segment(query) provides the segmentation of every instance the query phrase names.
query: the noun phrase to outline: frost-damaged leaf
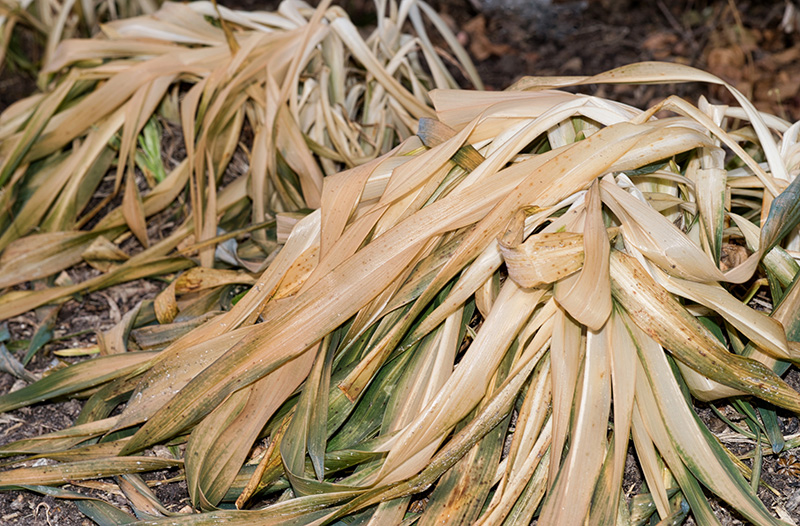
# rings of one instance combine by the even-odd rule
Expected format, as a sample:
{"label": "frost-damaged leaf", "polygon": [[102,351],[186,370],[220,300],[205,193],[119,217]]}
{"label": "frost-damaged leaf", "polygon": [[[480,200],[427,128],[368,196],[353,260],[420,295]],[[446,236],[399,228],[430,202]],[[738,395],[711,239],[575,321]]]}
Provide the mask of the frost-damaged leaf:
{"label": "frost-damaged leaf", "polygon": [[[796,344],[800,339],[800,284],[800,272],[795,277],[794,281],[790,284],[781,300],[774,308],[770,316],[779,322],[785,330],[786,337],[790,344]],[[741,353],[745,356],[754,358],[764,363],[779,375],[783,375],[790,366],[790,362],[778,359],[766,354],[750,341]]]}
{"label": "frost-damaged leaf", "polygon": [[604,326],[599,332],[588,331],[583,367],[583,374],[577,387],[578,393],[574,407],[575,414],[571,431],[571,445],[556,477],[549,496],[545,499],[539,518],[544,524],[583,525],[588,513],[594,487],[597,481],[607,451],[606,430],[611,402],[611,372],[608,357],[608,327]]}
{"label": "frost-damaged leaf", "polygon": [[140,385],[123,413],[121,427],[129,426],[149,418],[196,375],[226,351],[245,334],[259,327],[250,323],[260,314],[264,302],[275,294],[285,275],[298,258],[308,249],[319,242],[320,214],[316,212],[305,217],[293,230],[289,239],[269,268],[264,272],[251,289],[230,311],[199,327],[174,343],[161,354],[151,369],[144,376]]}
{"label": "frost-damaged leaf", "polygon": [[50,452],[68,449],[87,440],[104,434],[112,428],[117,419],[116,417],[75,425],[69,428],[22,440],[0,446],[0,457]]}
{"label": "frost-damaged leaf", "polygon": [[[651,127],[642,127],[623,122],[602,129],[586,139],[553,151],[554,157],[547,154],[533,157],[503,170],[498,174],[521,171],[526,175],[523,181],[484,218],[459,247],[458,252],[439,272],[418,303],[422,305],[431,299],[434,291],[439,289],[455,272],[472,259],[485,247],[489,238],[494,237],[498,231],[506,226],[517,211],[532,202],[541,207],[551,206],[575,192],[583,189],[595,178],[610,170],[614,170],[618,163],[622,162],[626,154],[652,152],[653,142],[677,133],[677,129],[667,130]],[[683,150],[697,145],[697,141],[706,139],[692,136],[664,148],[664,153]],[[472,190],[477,185],[471,185],[465,192]]]}
{"label": "frost-damaged leaf", "polygon": [[112,269],[118,264],[129,259],[129,255],[123,251],[105,237],[105,236],[99,235],[81,254],[81,258],[94,268],[102,272],[107,272]]}
{"label": "frost-damaged leaf", "polygon": [[178,514],[166,509],[143,479],[139,474],[125,474],[116,478],[117,484],[131,503],[138,517],[144,514],[154,516],[170,516]]}
{"label": "frost-damaged leaf", "polygon": [[0,170],[0,187],[4,186],[13,173],[23,161],[34,143],[38,138],[78,79],[77,71],[72,71],[59,84],[55,90],[39,102],[30,120],[26,124],[24,132],[14,140],[9,141],[2,147],[3,160]]}
{"label": "frost-damaged leaf", "polygon": [[[800,266],[781,246],[776,246],[764,255],[762,261],[764,266],[777,277],[780,282],[784,287],[788,287],[793,281],[798,271],[800,271]],[[728,213],[744,236],[748,248],[753,252],[759,252],[760,240],[760,229],[755,225],[743,217],[733,213]]]}
{"label": "frost-damaged leaf", "polygon": [[610,281],[608,276],[610,247],[608,239],[609,235],[604,224],[601,208],[602,206],[598,181],[595,181],[585,196],[585,219],[582,227],[585,258],[580,273],[576,276],[568,276],[560,280],[555,287],[555,297],[558,302],[574,319],[595,331],[599,331],[611,314],[611,298]]}
{"label": "frost-damaged leaf", "polygon": [[[446,320],[444,325],[423,339],[415,350],[409,351],[414,353],[388,403],[380,431],[385,434],[395,433],[412,421],[433,399],[452,373],[454,362],[467,320],[462,318],[463,311],[459,310]],[[489,490],[500,451],[498,447],[503,439],[507,423],[500,425],[471,450],[469,454],[459,462],[460,468],[447,473],[447,481],[441,481],[434,492],[440,495],[439,509],[448,513],[455,507],[457,515],[476,517]],[[379,509],[371,519],[374,524],[397,522],[402,518],[396,509],[404,512],[408,505],[408,496],[394,501],[399,505],[395,508]],[[513,354],[508,354],[499,369],[492,389],[498,387],[506,377]],[[433,498],[427,517],[435,519],[436,511]],[[447,500],[454,500],[464,504],[459,504]],[[476,462],[467,462],[470,458]],[[484,455],[477,454],[482,450]]]}
{"label": "frost-damaged leaf", "polygon": [[662,152],[679,152],[706,142],[707,138],[699,134],[679,133],[680,128],[643,127],[622,122],[602,129],[588,138],[542,155],[532,157],[502,170],[488,181],[482,179],[421,210],[418,215],[454,199],[461,199],[462,209],[467,197],[472,198],[480,190],[486,204],[494,201],[488,199],[505,186],[505,182],[515,181],[516,191],[504,193],[504,199],[495,207],[471,230],[454,255],[441,269],[391,336],[387,337],[381,345],[397,344],[400,335],[447,281],[483,250],[500,229],[506,226],[515,213],[521,208],[532,202],[549,207],[584,187],[595,178],[609,170],[624,166],[631,161],[626,156],[636,159],[655,160],[653,144],[665,141]]}
{"label": "frost-damaged leaf", "polygon": [[28,484],[54,485],[67,483],[74,480],[81,480],[101,478],[128,473],[138,473],[180,466],[184,463],[179,460],[172,460],[153,457],[142,457],[130,456],[126,457],[112,457],[103,459],[79,461],[49,466],[31,467],[14,469],[0,473],[0,487],[9,485]]}
{"label": "frost-damaged leaf", "polygon": [[714,281],[724,281],[725,277],[710,258],[682,232],[665,217],[609,181],[602,181],[600,185],[604,203],[612,210],[622,224],[623,237],[626,243],[630,243],[646,257],[666,272],[682,278],[703,282]]}
{"label": "frost-damaged leaf", "polygon": [[711,150],[700,158],[705,166],[695,169],[691,174],[687,169],[687,176],[695,181],[695,194],[702,197],[697,199],[698,208],[714,261],[718,263],[720,258],[722,245],[725,215],[726,172],[722,167],[721,150],[717,149]]}
{"label": "frost-damaged leaf", "polygon": [[[454,361],[463,335],[462,311],[459,310],[448,318],[444,325],[428,335],[413,349],[408,352],[413,354],[386,405],[380,428],[381,435],[389,436],[396,433],[415,420],[419,414],[428,407],[452,374]],[[410,497],[407,496],[381,503],[369,521],[375,525],[398,523],[403,517],[410,501]],[[494,472],[492,458],[499,450],[495,447],[488,453],[488,466],[483,467],[489,471],[483,473],[483,478],[489,478],[477,487],[473,484],[464,490],[469,491],[488,492]],[[499,387],[508,373],[514,354],[508,352],[501,363],[495,376],[494,385],[489,386],[490,392]],[[491,432],[495,441],[502,440],[506,426],[501,425]],[[477,514],[484,499],[479,497],[472,507],[479,506],[472,513]],[[463,506],[461,513],[470,513],[470,506]],[[480,471],[474,473],[478,476]]]}
{"label": "frost-damaged leaf", "polygon": [[[663,463],[647,428],[637,402],[634,399],[631,424],[631,436],[644,477],[650,491],[649,500],[650,510],[648,516],[654,512],[653,508],[657,509],[660,516],[667,516],[669,508],[669,498],[663,475]],[[636,508],[632,506],[634,513]]]}
{"label": "frost-damaged leaf", "polygon": [[224,285],[237,284],[252,285],[255,281],[251,276],[242,272],[231,270],[200,267],[195,267],[183,273],[170,283],[171,284],[157,296],[154,302],[155,314],[160,324],[171,323],[179,312],[176,295],[196,292],[216,288]]}
{"label": "frost-damaged leaf", "polygon": [[[486,391],[487,385],[514,338],[542,299],[543,291],[519,288],[513,282],[507,281],[495,303],[495,307],[483,326],[490,330],[481,331],[454,373],[441,388],[429,406],[394,439],[378,478],[384,484],[404,479],[420,470],[435,451],[437,445],[459,420],[472,410]],[[550,318],[543,315],[541,323]]]}
{"label": "frost-damaged leaf", "polygon": [[613,311],[609,322],[610,326],[607,330],[609,358],[612,381],[614,432],[600,480],[593,496],[589,517],[590,522],[596,524],[613,524],[619,506],[626,505],[625,501],[620,502],[620,494],[627,456],[634,399],[637,356],[634,344],[619,314]]}
{"label": "frost-damaged leaf", "polygon": [[115,284],[150,276],[167,274],[185,269],[194,265],[193,261],[180,257],[159,257],[151,252],[151,258],[147,259],[148,254],[139,253],[139,257],[131,258],[108,273],[94,277],[80,283],[33,291],[26,291],[18,293],[10,292],[0,297],[0,320],[12,317],[45,304],[57,301],[74,294],[98,290]]}
{"label": "frost-damaged leaf", "polygon": [[100,526],[115,526],[135,523],[139,520],[118,508],[102,500],[91,500],[87,499],[78,501],[76,505],[80,511],[95,522]]}
{"label": "frost-damaged leaf", "polygon": [[574,398],[576,394],[579,375],[580,365],[584,360],[585,350],[585,342],[581,335],[581,326],[567,316],[563,309],[557,309],[554,316],[554,322],[551,345],[553,424],[552,453],[550,457],[549,484],[552,485],[560,469],[562,453],[567,440]]}
{"label": "frost-damaged leaf", "polygon": [[68,265],[79,262],[86,249],[100,236],[112,238],[121,233],[123,229],[117,228],[110,231],[91,232],[69,231],[35,234],[18,239],[7,247],[0,257],[0,289],[29,280],[39,279],[50,275],[64,268],[65,261]]}
{"label": "frost-damaged leaf", "polygon": [[121,320],[110,329],[105,331],[96,331],[96,335],[100,352],[105,355],[126,352],[128,351],[127,343],[129,334],[135,323],[143,302],[141,300],[136,306],[125,314]]}
{"label": "frost-damaged leaf", "polygon": [[584,239],[580,234],[567,232],[547,233],[533,234],[523,243],[511,244],[503,239],[499,240],[500,250],[509,272],[509,277],[522,287],[530,288],[550,284],[578,271],[583,267],[584,259]]}
{"label": "frost-damaged leaf", "polygon": [[137,522],[137,526],[211,526],[219,524],[224,524],[228,526],[321,526],[346,497],[336,494],[323,494],[292,499],[280,502],[259,510],[222,510],[201,514],[180,515],[156,519],[144,520]]}
{"label": "frost-damaged leaf", "polygon": [[[683,463],[675,446],[671,443],[669,435],[662,421],[657,418],[658,408],[646,384],[637,382],[637,398],[634,405],[634,428],[644,428],[641,433],[649,435],[657,446],[664,462],[658,466],[653,478],[649,478],[648,482],[655,487],[662,483],[664,466],[668,469],[673,479],[678,483],[680,490],[686,497],[690,504],[694,517],[703,524],[722,526],[713,510],[698,481]],[[663,517],[672,517],[672,507],[670,501],[667,497],[668,492],[663,492],[664,504],[658,504],[660,499],[656,500],[659,515]],[[644,376],[641,365],[636,363],[641,372],[636,377]]]}
{"label": "frost-damaged leaf", "polygon": [[145,248],[149,248],[149,241],[147,233],[146,221],[141,197],[137,186],[134,180],[134,172],[131,170],[126,178],[125,190],[123,196],[122,210],[127,223],[131,230],[140,242]]}
{"label": "frost-damaged leaf", "polygon": [[544,341],[537,345],[531,344],[528,350],[513,369],[501,387],[491,398],[485,407],[435,455],[420,473],[402,482],[379,487],[363,494],[345,505],[330,516],[330,520],[367,507],[381,501],[412,494],[423,491],[461,458],[484,436],[503,420],[512,407],[514,402],[527,379],[544,354],[543,349]]}
{"label": "frost-damaged leaf", "polygon": [[[642,399],[642,411],[653,426],[657,422],[665,431],[658,432],[651,426],[651,433],[667,432],[673,448],[695,477],[755,524],[783,525],[781,521],[774,518],[755,494],[715,437],[709,432],[687,405],[661,347],[634,324],[627,323],[628,328],[638,349],[641,376],[650,379],[647,384],[637,375],[637,399]],[[651,412],[657,407],[662,419],[656,419]],[[664,439],[658,437],[656,444]]]}
{"label": "frost-damaged leaf", "polygon": [[[490,524],[497,523],[504,518],[508,521],[510,515],[513,519],[515,504],[525,497],[531,482],[538,482],[543,490],[534,492],[540,499],[544,492],[543,489],[549,465],[548,453],[551,447],[552,431],[552,419],[547,415],[548,400],[550,396],[550,358],[545,355],[535,370],[520,412],[509,453],[505,472],[495,493],[477,524]],[[521,509],[516,513],[524,513]]]}
{"label": "frost-damaged leaf", "polygon": [[[327,438],[324,434],[326,430],[327,416],[327,397],[330,385],[330,371],[334,354],[330,335],[321,342],[314,357],[314,361],[306,380],[306,387],[300,397],[293,416],[282,441],[280,450],[286,473],[290,480],[304,478],[306,453],[310,456],[313,468],[319,482],[324,478],[324,444],[319,443]],[[312,358],[312,352],[307,352],[303,359],[307,361]],[[293,484],[297,492],[300,488],[300,484]]]}
{"label": "frost-damaged leaf", "polygon": [[186,459],[187,481],[193,501],[201,503],[204,508],[211,509],[221,501],[244,463],[251,448],[265,424],[280,406],[297,388],[308,375],[313,361],[313,353],[306,353],[250,386],[235,393],[195,428],[187,444]]}
{"label": "frost-damaged leaf", "polygon": [[775,358],[793,361],[800,360],[800,349],[790,346],[787,340],[783,325],[775,319],[770,317],[743,304],[721,286],[692,282],[669,276],[665,276],[660,282],[666,290],[673,294],[687,298],[711,309],[720,314],[730,323],[751,340],[751,342]]}
{"label": "frost-damaged leaf", "polygon": [[611,257],[612,294],[639,327],[671,352],[681,361],[708,378],[763,399],[780,407],[794,411],[800,410],[800,395],[760,362],[728,352],[713,335],[667,292],[663,290],[634,258],[614,250]]}
{"label": "frost-damaged leaf", "polygon": [[358,60],[364,65],[367,70],[378,79],[382,86],[407,108],[415,118],[430,117],[434,114],[425,104],[414,97],[394,78],[384,68],[375,58],[359,35],[357,29],[348,18],[339,16],[331,22],[331,27],[344,42]]}
{"label": "frost-damaged leaf", "polygon": [[[177,429],[184,429],[206,414],[228,394],[249,384],[308,351],[309,347],[337,327],[380,291],[383,282],[402,270],[419,249],[413,243],[409,248],[390,254],[385,254],[389,259],[380,265],[376,264],[364,275],[363,259],[371,260],[370,250],[363,250],[356,255],[350,269],[341,268],[342,272],[327,276],[305,294],[294,297],[286,309],[268,314],[264,323],[255,326],[253,331],[228,352],[225,360],[219,360],[196,377],[150,419],[131,440],[125,451],[132,452],[171,436]],[[349,294],[340,294],[340,290],[348,290]],[[390,236],[381,236],[381,241]]]}
{"label": "frost-damaged leaf", "polygon": [[61,396],[82,391],[102,384],[114,379],[146,369],[151,361],[158,353],[154,352],[131,352],[98,358],[94,360],[79,363],[68,368],[56,371],[46,376],[37,382],[16,391],[0,396],[0,412],[4,412]]}
{"label": "frost-damaged leaf", "polygon": [[4,489],[17,490],[26,490],[38,493],[42,495],[76,501],[78,509],[93,520],[100,526],[113,526],[136,523],[137,519],[105,501],[80,493],[63,489],[40,485],[34,485],[26,484],[28,485],[8,486]]}

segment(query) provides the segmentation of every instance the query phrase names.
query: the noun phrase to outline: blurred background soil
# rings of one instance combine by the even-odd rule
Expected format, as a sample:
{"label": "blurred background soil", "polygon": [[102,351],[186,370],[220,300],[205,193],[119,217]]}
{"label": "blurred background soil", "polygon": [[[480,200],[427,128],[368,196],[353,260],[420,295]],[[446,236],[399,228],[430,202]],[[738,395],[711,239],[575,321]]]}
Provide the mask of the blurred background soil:
{"label": "blurred background soil", "polygon": [[[476,61],[479,71],[490,89],[502,89],[523,75],[589,75],[634,62],[656,60],[681,63],[706,70],[734,85],[762,109],[793,121],[800,118],[800,20],[795,4],[782,1],[685,0],[671,1],[594,0],[586,2],[550,2],[542,0],[444,0],[437,7],[449,18]],[[639,107],[647,107],[673,93],[694,103],[701,94],[717,103],[733,103],[725,88],[694,84],[674,86],[650,86],[600,87],[590,93],[616,98]]]}
{"label": "blurred background soil", "polygon": [[[793,121],[800,119],[800,9],[789,1],[681,0],[675,1],[593,0],[581,1],[515,0],[431,0],[472,56],[488,89],[502,90],[524,75],[590,75],[633,62],[655,60],[677,62],[707,70],[737,87],[761,109]],[[108,329],[141,299],[154,297],[165,284],[154,280],[141,280],[66,303],[58,313],[54,329],[55,342],[40,350],[29,369],[37,372],[53,366],[53,350],[65,347],[89,346],[95,343],[94,331]],[[0,525],[89,526],[72,502],[43,497],[26,492],[0,493]],[[36,90],[35,76],[41,57],[41,43],[30,33],[19,31],[10,47],[9,57],[0,74],[0,110]],[[70,426],[81,408],[77,402],[61,402],[0,414],[0,444]],[[701,95],[716,103],[732,103],[732,98],[724,88],[693,83],[674,86],[608,86],[581,88],[585,92],[616,99],[645,109],[672,93],[695,103]],[[797,522],[800,517],[800,481],[793,472],[779,473],[775,456],[764,459],[764,480],[775,489],[760,492],[768,505],[783,504]],[[373,0],[338,0],[357,24],[367,29],[376,18]],[[43,321],[31,312],[8,322],[13,342],[28,339]],[[174,483],[157,490],[164,504],[173,511],[187,508],[185,484]],[[274,10],[279,2],[250,0],[220,0],[220,4],[237,9]],[[726,427],[706,408],[698,407],[699,414],[716,433]],[[124,499],[92,488],[69,488],[78,491],[92,491],[124,508]],[[798,432],[797,417],[783,414],[782,423],[787,433]],[[720,506],[719,519],[726,526],[743,523]],[[626,477],[632,488],[642,480],[634,461]],[[9,375],[0,372],[0,392],[7,392],[15,383]],[[798,389],[800,375],[794,369],[786,379]],[[791,460],[800,462],[790,451]]]}

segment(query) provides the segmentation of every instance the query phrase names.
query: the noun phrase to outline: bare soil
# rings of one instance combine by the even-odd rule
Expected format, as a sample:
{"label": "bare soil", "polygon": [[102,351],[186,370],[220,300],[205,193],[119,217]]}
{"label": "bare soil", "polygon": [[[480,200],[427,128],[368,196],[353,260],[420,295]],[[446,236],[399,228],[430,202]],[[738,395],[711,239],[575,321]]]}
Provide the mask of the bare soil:
{"label": "bare soil", "polygon": [[[677,2],[621,0],[560,1],[551,3],[544,0],[442,0],[429,2],[441,12],[472,55],[488,89],[502,90],[524,75],[589,75],[641,60],[666,60],[696,66],[716,74],[738,87],[761,108],[793,120],[800,119],[800,15],[788,13],[785,1],[681,0]],[[85,347],[97,342],[93,331],[108,329],[141,300],[153,298],[165,285],[157,280],[141,280],[70,300],[58,312],[54,341],[39,351],[27,369],[36,373],[52,366],[54,361],[73,362],[81,358],[58,358],[52,351],[68,347]],[[0,524],[26,526],[84,526],[92,524],[72,502],[25,492],[0,492]],[[66,427],[77,417],[82,403],[72,400],[34,406],[0,415],[0,445]],[[34,68],[26,68],[25,63],[35,64],[40,58],[41,43],[34,36],[24,33],[15,44],[16,61],[8,62],[0,74],[0,110],[35,90]],[[721,103],[732,102],[726,91],[694,83],[677,86],[598,87],[587,91],[645,108],[673,93],[695,103],[700,95]],[[800,463],[796,472],[779,469],[777,456],[764,457],[762,478],[774,491],[762,486],[760,494],[768,506],[783,505],[795,521],[800,521]],[[29,339],[40,324],[41,311],[20,316],[7,322],[12,342]],[[185,483],[175,482],[153,488],[166,507],[174,511],[185,509],[187,498]],[[340,0],[356,22],[365,26],[375,19],[371,0]],[[697,412],[712,431],[724,437],[727,427],[707,406],[697,405]],[[130,512],[126,499],[118,494],[67,485],[72,490],[96,495]],[[241,9],[273,9],[276,1],[235,0],[219,2],[229,7]],[[627,466],[625,488],[633,490],[640,488],[643,476],[632,456]],[[725,506],[714,503],[723,526],[743,524],[743,520]],[[787,435],[799,432],[797,415],[781,414],[781,423]],[[6,373],[0,373],[0,394],[20,386],[19,382]],[[92,274],[89,268],[70,270],[70,278],[78,282]],[[786,376],[791,385],[800,390],[800,373],[793,369]],[[737,454],[747,453],[749,445],[726,444]],[[791,450],[781,456],[799,463],[800,453]],[[165,479],[176,473],[161,473],[150,476]],[[167,143],[162,150],[176,149]]]}

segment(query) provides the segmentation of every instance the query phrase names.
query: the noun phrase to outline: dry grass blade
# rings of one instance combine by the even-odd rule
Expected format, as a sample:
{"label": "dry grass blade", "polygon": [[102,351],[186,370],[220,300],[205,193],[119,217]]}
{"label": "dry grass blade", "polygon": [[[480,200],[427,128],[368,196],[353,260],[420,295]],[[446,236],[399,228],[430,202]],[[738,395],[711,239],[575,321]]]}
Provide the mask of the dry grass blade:
{"label": "dry grass blade", "polygon": [[153,359],[156,353],[140,352],[113,355],[97,359],[97,363],[93,362],[85,362],[63,370],[57,371],[37,382],[12,393],[4,395],[0,404],[0,410],[5,411],[72,393],[77,393],[115,379],[147,368],[147,362]]}
{"label": "dry grass blade", "polygon": [[605,330],[600,332],[588,332],[584,362],[581,366],[583,373],[577,386],[578,394],[575,404],[575,414],[570,432],[572,446],[562,464],[551,490],[550,496],[544,502],[540,517],[547,524],[582,524],[588,512],[594,487],[597,481],[607,449],[605,425],[608,421],[609,412],[611,405],[611,384],[610,365],[607,357],[608,347],[608,338]]}
{"label": "dry grass blade", "polygon": [[606,322],[611,313],[611,290],[608,275],[608,265],[610,249],[607,232],[602,217],[599,185],[596,181],[585,196],[584,225],[574,230],[583,231],[583,247],[586,255],[580,272],[577,276],[565,277],[555,289],[557,301],[573,318],[595,331],[600,330]]}
{"label": "dry grass blade", "polygon": [[617,521],[621,509],[628,511],[627,505],[623,500],[624,496],[619,492],[622,486],[631,429],[636,371],[636,350],[619,315],[613,312],[607,332],[609,365],[612,375],[612,394],[614,402],[614,432],[609,441],[609,445],[601,472],[592,497],[589,520],[599,524],[607,523],[612,524]]}
{"label": "dry grass blade", "polygon": [[127,473],[147,472],[182,465],[181,461],[161,459],[150,457],[132,457],[115,457],[99,460],[91,460],[60,464],[55,466],[48,466],[21,468],[3,472],[0,476],[0,485],[23,484],[31,484],[54,485],[67,483],[72,480],[76,480],[100,478]]}

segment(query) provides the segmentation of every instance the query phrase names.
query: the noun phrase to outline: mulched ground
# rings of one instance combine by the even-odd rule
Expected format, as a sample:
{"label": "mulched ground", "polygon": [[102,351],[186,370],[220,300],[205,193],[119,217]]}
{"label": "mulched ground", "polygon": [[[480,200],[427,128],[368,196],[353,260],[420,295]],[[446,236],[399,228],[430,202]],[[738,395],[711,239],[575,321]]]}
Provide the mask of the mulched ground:
{"label": "mulched ground", "polygon": [[[489,89],[501,90],[523,75],[587,75],[641,60],[668,60],[703,68],[732,83],[761,108],[791,120],[800,119],[800,14],[784,1],[683,0],[677,1],[594,0],[581,2],[550,2],[546,0],[442,0],[429,2],[442,13],[468,49]],[[68,301],[59,311],[54,333],[59,339],[38,352],[28,369],[36,373],[54,365],[54,361],[76,361],[55,356],[52,351],[68,347],[86,347],[96,342],[93,331],[108,329],[140,300],[154,297],[165,284],[156,280],[141,280]],[[0,524],[27,526],[80,526],[93,524],[70,502],[25,492],[0,492]],[[0,414],[0,444],[69,426],[80,412],[80,401],[63,401]],[[586,91],[646,108],[673,93],[694,102],[702,95],[719,104],[732,102],[725,90],[698,84],[673,86],[601,87]],[[39,42],[24,33],[14,48],[19,60],[9,62],[0,74],[0,110],[36,89],[30,66],[39,60]],[[789,462],[798,462],[798,469],[779,472],[778,457],[765,457],[762,477],[777,493],[764,488],[759,491],[768,506],[781,504],[800,522],[800,454],[784,453]],[[176,511],[186,507],[186,490],[183,482],[154,487],[158,496],[169,509]],[[29,339],[41,321],[30,312],[7,322],[12,341]],[[371,0],[340,0],[356,22],[366,26],[375,18]],[[273,9],[275,1],[238,0],[220,3],[235,9]],[[698,413],[714,432],[721,433],[727,428],[706,406],[698,406]],[[130,512],[124,497],[84,488],[68,488],[102,497]],[[630,461],[626,474],[626,488],[636,489],[642,482],[636,462]],[[722,505],[715,505],[723,526],[743,524],[742,520]],[[783,414],[780,421],[786,434],[798,433],[798,418]],[[0,393],[8,392],[16,383],[11,376],[0,372]],[[800,373],[792,369],[786,379],[800,390]],[[74,280],[84,279],[91,270],[79,268],[70,272]],[[728,444],[738,454],[745,453],[749,447]],[[162,479],[175,474],[155,474]]]}

